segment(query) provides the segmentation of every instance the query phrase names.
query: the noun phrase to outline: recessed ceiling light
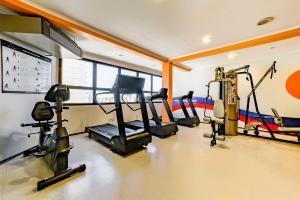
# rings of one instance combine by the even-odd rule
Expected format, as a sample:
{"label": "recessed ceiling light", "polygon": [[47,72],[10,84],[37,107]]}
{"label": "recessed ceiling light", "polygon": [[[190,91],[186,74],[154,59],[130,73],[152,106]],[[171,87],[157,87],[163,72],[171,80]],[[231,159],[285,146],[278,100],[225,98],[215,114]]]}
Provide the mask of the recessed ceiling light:
{"label": "recessed ceiling light", "polygon": [[202,42],[205,44],[209,44],[211,41],[211,36],[210,35],[206,35],[202,37]]}
{"label": "recessed ceiling light", "polygon": [[271,17],[267,17],[262,19],[258,21],[257,25],[260,26],[264,25],[268,23],[269,23],[275,19],[273,16],[269,16]]}
{"label": "recessed ceiling light", "polygon": [[232,52],[230,52],[227,57],[230,61],[231,60],[235,59],[238,55],[236,53]]}

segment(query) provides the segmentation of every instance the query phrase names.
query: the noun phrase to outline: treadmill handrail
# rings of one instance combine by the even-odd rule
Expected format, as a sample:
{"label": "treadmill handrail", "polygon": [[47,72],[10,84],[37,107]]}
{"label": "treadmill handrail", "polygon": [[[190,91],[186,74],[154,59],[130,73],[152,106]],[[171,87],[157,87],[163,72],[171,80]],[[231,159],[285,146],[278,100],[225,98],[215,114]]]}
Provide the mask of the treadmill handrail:
{"label": "treadmill handrail", "polygon": [[192,91],[188,91],[190,92],[186,95],[185,95],[178,97],[174,97],[173,100],[179,100],[192,99],[193,93]]}
{"label": "treadmill handrail", "polygon": [[129,103],[124,100],[124,93],[123,95],[122,93],[121,98],[124,104],[125,103],[126,104],[128,108],[130,108],[133,112],[134,110],[134,112],[139,110],[142,108],[140,107],[136,109],[135,109],[129,105]]}
{"label": "treadmill handrail", "polygon": [[96,93],[95,95],[95,99],[97,103],[100,108],[105,114],[109,114],[115,111],[117,111],[115,110],[119,107],[116,107],[111,110],[107,111],[97,99],[97,96],[100,95],[106,94],[110,94],[112,92],[105,92],[103,93]]}
{"label": "treadmill handrail", "polygon": [[159,92],[156,92],[156,93],[152,95],[147,97],[146,99],[149,101],[149,100],[162,99],[168,99],[168,89],[166,88],[161,88]]}

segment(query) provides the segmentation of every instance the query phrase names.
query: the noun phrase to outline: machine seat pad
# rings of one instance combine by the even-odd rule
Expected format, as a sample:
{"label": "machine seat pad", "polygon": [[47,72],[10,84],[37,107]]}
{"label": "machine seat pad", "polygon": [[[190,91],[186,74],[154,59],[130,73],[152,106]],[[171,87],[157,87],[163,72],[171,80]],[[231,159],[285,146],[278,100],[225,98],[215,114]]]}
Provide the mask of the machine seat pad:
{"label": "machine seat pad", "polygon": [[211,123],[213,121],[218,124],[224,124],[224,119],[213,117],[205,117],[202,119],[206,122]]}
{"label": "machine seat pad", "polygon": [[218,118],[212,118],[212,120],[219,124],[224,124],[224,119]]}
{"label": "machine seat pad", "polygon": [[262,123],[260,122],[251,122],[247,124],[246,124],[245,128],[246,130],[250,130],[254,127],[258,127],[262,125]]}
{"label": "machine seat pad", "polygon": [[212,117],[205,117],[204,116],[203,121],[210,123],[212,119],[210,118]]}
{"label": "machine seat pad", "polygon": [[278,127],[278,129],[279,131],[288,132],[300,133],[300,127]]}

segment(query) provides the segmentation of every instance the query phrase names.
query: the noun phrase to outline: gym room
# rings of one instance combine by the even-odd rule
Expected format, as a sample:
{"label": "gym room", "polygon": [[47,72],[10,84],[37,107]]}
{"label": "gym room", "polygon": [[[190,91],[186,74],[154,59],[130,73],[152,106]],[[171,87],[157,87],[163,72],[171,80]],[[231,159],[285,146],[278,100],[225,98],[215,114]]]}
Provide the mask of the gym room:
{"label": "gym room", "polygon": [[300,169],[300,0],[225,0],[63,0],[0,0],[0,77],[1,81],[0,106],[0,200],[24,199],[33,200],[200,200],[299,200]]}

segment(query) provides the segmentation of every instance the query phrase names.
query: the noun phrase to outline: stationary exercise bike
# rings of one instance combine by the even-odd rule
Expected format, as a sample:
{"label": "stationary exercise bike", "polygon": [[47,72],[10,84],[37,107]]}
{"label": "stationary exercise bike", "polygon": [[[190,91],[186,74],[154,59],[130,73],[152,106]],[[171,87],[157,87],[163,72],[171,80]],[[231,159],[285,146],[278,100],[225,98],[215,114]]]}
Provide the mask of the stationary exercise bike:
{"label": "stationary exercise bike", "polygon": [[[39,181],[37,185],[37,189],[38,191],[65,179],[75,174],[85,171],[86,167],[84,164],[78,167],[73,169],[68,167],[68,155],[72,147],[69,143],[69,136],[65,127],[63,127],[62,123],[68,120],[62,120],[62,115],[63,109],[67,109],[67,107],[63,107],[63,102],[69,100],[70,96],[69,88],[65,85],[60,85],[56,84],[51,87],[44,98],[46,101],[37,102],[34,107],[32,113],[32,117],[37,123],[21,124],[22,127],[30,126],[35,128],[39,128],[39,132],[27,134],[29,138],[33,134],[39,134],[39,143],[38,145],[13,156],[5,160],[0,162],[2,164],[18,156],[22,155],[25,157],[30,156],[43,157],[47,162],[54,172],[54,176],[44,180]],[[50,121],[54,116],[54,111],[52,110],[56,110],[57,121]],[[51,127],[56,126],[55,130],[51,132]],[[55,106],[51,106],[49,102],[54,102]]]}

